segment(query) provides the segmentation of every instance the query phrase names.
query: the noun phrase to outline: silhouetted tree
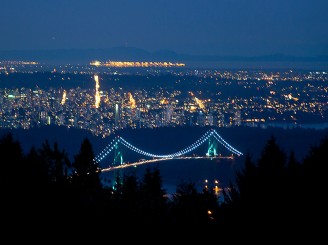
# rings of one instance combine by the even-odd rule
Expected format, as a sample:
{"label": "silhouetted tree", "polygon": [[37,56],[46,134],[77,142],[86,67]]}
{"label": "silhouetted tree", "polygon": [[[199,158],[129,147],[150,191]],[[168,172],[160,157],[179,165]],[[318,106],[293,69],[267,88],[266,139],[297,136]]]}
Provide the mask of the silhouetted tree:
{"label": "silhouetted tree", "polygon": [[190,182],[183,182],[177,185],[176,191],[173,195],[171,212],[172,218],[174,223],[179,224],[196,224],[200,222],[200,217],[198,217],[201,212],[199,209],[200,204],[198,196],[198,192],[196,188],[194,183]]}
{"label": "silhouetted tree", "polygon": [[249,220],[251,220],[257,225],[271,220],[271,222],[279,220],[284,216],[285,212],[284,208],[286,203],[286,158],[285,154],[276,143],[275,137],[272,136],[267,142],[256,165],[252,160],[249,154],[246,155],[244,168],[236,173],[236,186],[232,185],[229,193],[225,193],[225,197],[226,201],[223,206],[225,210],[223,216],[226,223],[233,223],[242,225],[246,225]]}
{"label": "silhouetted tree", "polygon": [[135,222],[139,221],[138,218],[142,218],[138,216],[140,207],[139,201],[140,193],[139,184],[137,179],[135,175],[124,175],[122,189],[122,194],[121,199],[122,205],[124,209],[124,216],[127,221],[131,222]]}
{"label": "silhouetted tree", "polygon": [[287,164],[287,168],[289,172],[294,173],[292,172],[297,172],[300,167],[300,163],[296,160],[295,154],[293,150],[291,150],[290,153]]}
{"label": "silhouetted tree", "polygon": [[285,154],[276,142],[276,138],[272,135],[271,137],[267,142],[264,148],[258,161],[258,165],[259,169],[262,173],[263,174],[268,176],[269,177],[280,176],[283,171],[284,173],[284,171],[286,164],[286,156]]}
{"label": "silhouetted tree", "polygon": [[219,202],[217,194],[216,195],[214,189],[209,188],[205,188],[201,194],[200,192],[200,197],[202,204],[202,213],[204,210],[208,212],[207,213],[206,219],[204,219],[204,223],[207,224],[220,224],[219,217]]}
{"label": "silhouetted tree", "polygon": [[24,159],[24,155],[20,143],[13,139],[11,132],[0,139],[0,182],[1,204],[1,217],[4,218],[9,216],[11,222],[15,219],[31,219],[33,212],[38,209],[34,206],[38,203],[36,198],[39,193],[35,191],[35,190],[31,184],[33,181],[30,167]]}
{"label": "silhouetted tree", "polygon": [[325,166],[327,165],[328,159],[327,155],[328,149],[328,138],[326,135],[320,142],[318,146],[312,146],[307,156],[305,157],[304,162],[305,171],[307,176],[311,178],[312,184],[318,185],[323,184],[323,178],[324,180],[326,174],[324,170],[325,170]]}
{"label": "silhouetted tree", "polygon": [[71,204],[74,208],[73,216],[75,221],[80,222],[94,222],[101,217],[101,210],[100,206],[106,205],[102,203],[103,194],[103,190],[102,185],[100,179],[100,169],[97,162],[94,161],[94,155],[93,151],[92,146],[88,138],[85,138],[81,144],[80,150],[74,157],[73,165],[72,186],[72,194],[69,198]]}
{"label": "silhouetted tree", "polygon": [[44,163],[47,167],[49,180],[53,182],[57,182],[57,184],[63,184],[68,178],[68,172],[71,167],[71,165],[66,152],[63,150],[61,151],[59,150],[57,142],[54,143],[53,150],[51,147],[47,139],[44,143],[43,141],[42,147],[39,151],[42,159],[43,159],[45,163]]}
{"label": "silhouetted tree", "polygon": [[47,187],[49,178],[49,173],[45,159],[41,155],[37,149],[33,146],[28,153],[25,158],[25,163],[24,163],[27,167],[26,172],[25,172],[29,179],[29,182],[34,188],[39,187],[37,188],[43,187]]}
{"label": "silhouetted tree", "polygon": [[323,215],[326,211],[326,178],[327,180],[326,166],[328,162],[328,158],[327,154],[328,150],[328,138],[326,135],[320,142],[318,146],[312,146],[308,154],[304,160],[304,167],[302,173],[301,188],[303,195],[302,203],[296,207],[299,209],[304,209],[308,211],[306,215],[303,216],[303,220],[310,223],[315,223],[322,219]]}
{"label": "silhouetted tree", "polygon": [[6,188],[4,189],[10,188],[16,186],[20,186],[23,184],[24,174],[24,166],[22,161],[24,156],[20,143],[16,140],[14,140],[13,135],[9,133],[5,135],[0,139],[0,188]]}
{"label": "silhouetted tree", "polygon": [[[277,219],[280,215],[277,214],[281,213],[284,208],[283,205],[286,200],[284,200],[286,188],[286,156],[279,146],[276,142],[276,139],[273,135],[267,142],[258,161],[258,180],[256,186],[259,191],[251,198],[256,198],[257,209],[267,213],[265,214],[271,217]],[[276,209],[275,213],[268,211]],[[258,216],[262,218],[266,218],[262,215]]]}
{"label": "silhouetted tree", "polygon": [[147,168],[142,180],[140,184],[140,205],[141,211],[144,221],[152,223],[161,223],[165,222],[166,215],[167,211],[167,203],[168,199],[167,199],[165,191],[162,187],[162,181],[159,169],[154,167],[153,171],[149,168]]}
{"label": "silhouetted tree", "polygon": [[[258,188],[257,184],[258,173],[258,169],[254,162],[253,161],[251,156],[248,152],[245,157],[245,161],[244,168],[236,173],[236,182],[238,191],[240,195],[241,196],[237,198],[244,199],[253,199],[254,197],[254,191],[257,187]],[[237,195],[231,195],[231,198],[237,197]],[[232,188],[232,192],[234,190],[233,186]]]}
{"label": "silhouetted tree", "polygon": [[91,143],[86,137],[82,143],[78,154],[74,156],[74,160],[73,165],[75,171],[73,175],[73,179],[76,184],[85,190],[96,190],[101,188],[101,184],[99,174],[100,176],[100,168],[97,162],[94,161],[94,155]]}

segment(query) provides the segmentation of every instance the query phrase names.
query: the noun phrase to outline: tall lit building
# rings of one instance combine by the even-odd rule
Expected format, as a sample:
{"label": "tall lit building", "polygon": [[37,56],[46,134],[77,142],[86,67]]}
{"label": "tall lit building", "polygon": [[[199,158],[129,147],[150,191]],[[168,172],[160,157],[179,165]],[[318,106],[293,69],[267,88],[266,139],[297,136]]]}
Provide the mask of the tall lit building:
{"label": "tall lit building", "polygon": [[239,109],[235,111],[234,116],[234,123],[236,126],[240,126],[241,124],[241,112]]}
{"label": "tall lit building", "polygon": [[204,113],[200,110],[197,116],[197,125],[201,126],[205,126],[205,117]]}
{"label": "tall lit building", "polygon": [[209,113],[206,117],[206,125],[213,126],[214,124],[214,118],[212,114],[213,113]]}
{"label": "tall lit building", "polygon": [[115,103],[115,115],[114,113],[115,117],[115,127],[118,127],[120,122],[121,114],[122,107],[120,103],[116,102],[118,103]]}
{"label": "tall lit building", "polygon": [[95,87],[95,108],[99,108],[100,104],[100,99],[99,86],[100,88],[99,83],[99,79],[98,75],[94,75],[94,79],[96,84]]}
{"label": "tall lit building", "polygon": [[173,106],[171,105],[165,105],[167,106],[163,107],[162,118],[163,126],[168,126],[170,123],[172,118],[173,110]]}

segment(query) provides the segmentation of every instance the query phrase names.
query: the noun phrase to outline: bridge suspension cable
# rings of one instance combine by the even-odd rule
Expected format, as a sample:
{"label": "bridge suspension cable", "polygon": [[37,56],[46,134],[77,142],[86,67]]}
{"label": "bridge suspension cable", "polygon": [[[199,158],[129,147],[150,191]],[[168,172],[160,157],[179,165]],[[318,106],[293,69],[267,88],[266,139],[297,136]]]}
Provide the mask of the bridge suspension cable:
{"label": "bridge suspension cable", "polygon": [[212,136],[221,144],[227,149],[231,152],[238,155],[238,156],[243,154],[241,152],[237,150],[228,143],[214,130],[211,130],[207,132],[202,136],[195,142],[189,146],[177,152],[169,154],[155,154],[144,151],[133,145],[120,136],[118,136],[110,143],[108,145],[100,154],[95,157],[94,161],[99,162],[100,162],[114,149],[116,145],[120,143],[129,149],[135,152],[145,156],[156,158],[170,158],[179,157],[190,152],[194,150],[203,144]]}
{"label": "bridge suspension cable", "polygon": [[214,130],[213,132],[212,130],[212,134],[218,141],[220,143],[224,146],[230,151],[233,153],[234,153],[238,155],[244,155],[239,151],[237,150],[229,144]]}

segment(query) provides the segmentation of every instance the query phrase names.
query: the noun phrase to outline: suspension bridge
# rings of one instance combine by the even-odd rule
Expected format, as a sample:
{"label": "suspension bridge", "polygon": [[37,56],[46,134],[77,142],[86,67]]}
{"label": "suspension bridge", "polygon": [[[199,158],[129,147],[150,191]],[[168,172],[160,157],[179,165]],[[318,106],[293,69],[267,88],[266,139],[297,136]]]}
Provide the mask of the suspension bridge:
{"label": "suspension bridge", "polygon": [[[150,163],[169,160],[178,159],[200,159],[211,158],[209,159],[222,158],[232,159],[236,156],[244,155],[228,143],[213,129],[211,129],[189,146],[178,151],[170,154],[156,154],[145,151],[133,145],[123,138],[117,135],[94,159],[94,162],[100,163],[104,161],[104,159],[110,155],[110,153],[114,153],[114,158],[111,164],[109,164],[109,167],[103,168],[100,170],[103,172],[134,166]],[[131,163],[125,163],[123,160],[123,154],[122,147],[126,148],[145,157],[152,158],[147,160],[146,159],[142,159],[137,162]],[[187,154],[195,150],[207,142],[208,142],[207,152],[202,156],[193,155],[188,157]],[[218,143],[228,150],[232,154],[227,156],[223,156],[218,153]]]}

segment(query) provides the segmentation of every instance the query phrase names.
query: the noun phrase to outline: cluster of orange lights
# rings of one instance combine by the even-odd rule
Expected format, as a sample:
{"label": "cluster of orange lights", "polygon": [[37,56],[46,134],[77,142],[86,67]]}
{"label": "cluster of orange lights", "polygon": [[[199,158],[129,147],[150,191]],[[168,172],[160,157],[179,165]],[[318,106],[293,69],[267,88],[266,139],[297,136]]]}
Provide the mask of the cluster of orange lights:
{"label": "cluster of orange lights", "polygon": [[62,100],[61,101],[61,105],[64,105],[66,101],[66,97],[67,93],[65,89],[63,92]]}
{"label": "cluster of orange lights", "polygon": [[122,61],[110,61],[106,62],[94,61],[89,63],[91,64],[89,65],[96,66],[115,67],[184,67],[185,65],[184,63],[180,63],[164,62],[142,62]]}
{"label": "cluster of orange lights", "polygon": [[129,92],[128,94],[129,98],[129,102],[131,109],[135,109],[136,107],[136,102],[131,93]]}
{"label": "cluster of orange lights", "polygon": [[[199,99],[190,91],[189,93],[193,98],[194,96],[194,99],[196,103],[199,107],[201,109],[204,111],[205,111],[205,107],[204,102],[206,102]],[[196,107],[192,107],[194,108],[190,108],[192,109],[196,109]]]}

